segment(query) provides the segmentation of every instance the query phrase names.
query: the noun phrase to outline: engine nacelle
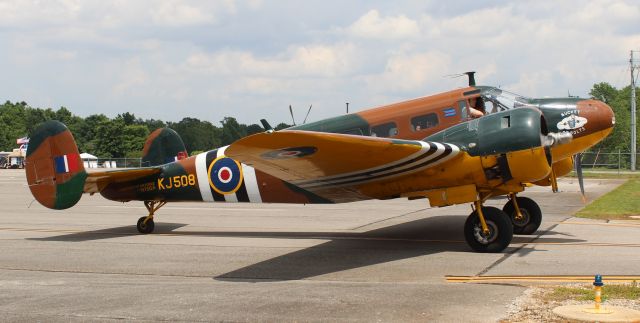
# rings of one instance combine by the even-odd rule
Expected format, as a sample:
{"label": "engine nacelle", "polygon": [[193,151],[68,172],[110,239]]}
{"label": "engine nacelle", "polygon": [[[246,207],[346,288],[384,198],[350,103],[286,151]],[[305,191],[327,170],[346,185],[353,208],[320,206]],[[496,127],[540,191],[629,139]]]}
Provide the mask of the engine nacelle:
{"label": "engine nacelle", "polygon": [[548,133],[545,121],[540,109],[523,107],[492,114],[451,127],[426,138],[425,140],[455,144],[470,155],[483,157],[496,156],[495,162],[489,162],[488,159],[483,159],[483,166],[487,180],[501,179],[503,183],[513,180],[518,183],[535,181],[545,178],[551,171],[552,160],[549,147],[560,142],[566,142],[567,138],[553,134]]}

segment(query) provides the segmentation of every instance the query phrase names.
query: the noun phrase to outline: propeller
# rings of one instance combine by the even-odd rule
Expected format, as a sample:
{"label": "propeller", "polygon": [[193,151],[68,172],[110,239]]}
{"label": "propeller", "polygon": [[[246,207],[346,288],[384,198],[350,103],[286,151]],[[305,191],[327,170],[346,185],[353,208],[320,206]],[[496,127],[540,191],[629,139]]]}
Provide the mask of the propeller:
{"label": "propeller", "polygon": [[304,119],[303,124],[306,124],[307,119],[312,108],[312,104],[311,104],[306,115]]}
{"label": "propeller", "polygon": [[583,176],[582,167],[581,163],[582,153],[578,153],[574,155],[574,165],[576,173],[578,177],[578,180],[582,197],[583,203],[586,203],[586,198],[585,193]]}
{"label": "propeller", "polygon": [[264,131],[273,131],[273,129],[271,125],[270,125],[266,119],[260,119],[261,124],[262,124],[264,129],[266,130]]}
{"label": "propeller", "polygon": [[293,123],[294,127],[296,124],[295,119],[293,114],[292,107],[293,106],[289,105],[289,108]]}

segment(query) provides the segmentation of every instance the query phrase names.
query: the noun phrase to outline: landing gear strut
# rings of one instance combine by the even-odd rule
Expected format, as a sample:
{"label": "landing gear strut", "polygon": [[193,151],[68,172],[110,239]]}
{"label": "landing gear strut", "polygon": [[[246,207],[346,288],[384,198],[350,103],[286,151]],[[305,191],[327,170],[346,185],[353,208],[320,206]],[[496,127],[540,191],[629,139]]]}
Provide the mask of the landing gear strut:
{"label": "landing gear strut", "polygon": [[507,202],[503,208],[503,211],[510,217],[513,224],[513,230],[514,234],[529,235],[535,233],[541,224],[542,216],[541,210],[537,203],[531,199],[526,197],[516,197],[516,194],[509,194],[509,202]]}
{"label": "landing gear strut", "polygon": [[476,201],[474,210],[467,219],[464,226],[464,231],[465,239],[470,247],[477,252],[497,253],[502,251],[508,246],[512,239],[513,235],[513,227],[509,218],[502,210],[494,207],[483,207],[481,201]]}
{"label": "landing gear strut", "polygon": [[144,204],[148,211],[149,215],[145,217],[141,217],[137,222],[137,229],[140,233],[144,234],[148,234],[153,232],[155,226],[153,218],[156,211],[166,204],[166,201],[144,201]]}

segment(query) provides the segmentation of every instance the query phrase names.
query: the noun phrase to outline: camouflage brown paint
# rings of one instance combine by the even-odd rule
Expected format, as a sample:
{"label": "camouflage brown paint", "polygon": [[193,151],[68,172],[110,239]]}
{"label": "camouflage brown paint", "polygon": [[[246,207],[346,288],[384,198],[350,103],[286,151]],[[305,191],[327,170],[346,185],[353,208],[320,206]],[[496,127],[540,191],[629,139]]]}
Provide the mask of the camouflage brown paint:
{"label": "camouflage brown paint", "polygon": [[34,197],[44,206],[54,209],[64,209],[75,205],[81,197],[85,179],[87,175],[81,162],[77,170],[72,172],[56,173],[54,158],[66,155],[73,155],[78,158],[79,153],[72,134],[61,122],[51,120],[44,123],[35,129],[32,139],[32,144],[29,145],[25,162],[27,182]]}

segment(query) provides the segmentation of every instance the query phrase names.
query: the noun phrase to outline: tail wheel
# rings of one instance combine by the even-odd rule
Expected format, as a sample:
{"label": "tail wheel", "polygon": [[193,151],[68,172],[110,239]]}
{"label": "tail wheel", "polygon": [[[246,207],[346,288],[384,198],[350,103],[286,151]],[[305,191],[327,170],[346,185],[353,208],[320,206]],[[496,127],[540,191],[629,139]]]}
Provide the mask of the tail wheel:
{"label": "tail wheel", "polygon": [[525,197],[517,197],[517,201],[522,217],[518,220],[514,204],[512,200],[508,201],[503,208],[503,210],[510,218],[513,224],[513,230],[514,234],[529,235],[535,233],[541,224],[542,218],[542,213],[540,208],[536,202],[529,198]]}
{"label": "tail wheel", "polygon": [[465,239],[470,247],[476,252],[495,253],[503,251],[511,242],[513,235],[513,226],[508,216],[500,209],[493,207],[482,207],[482,211],[489,230],[487,233],[483,232],[479,217],[476,210],[470,214],[465,223],[464,228]]}

